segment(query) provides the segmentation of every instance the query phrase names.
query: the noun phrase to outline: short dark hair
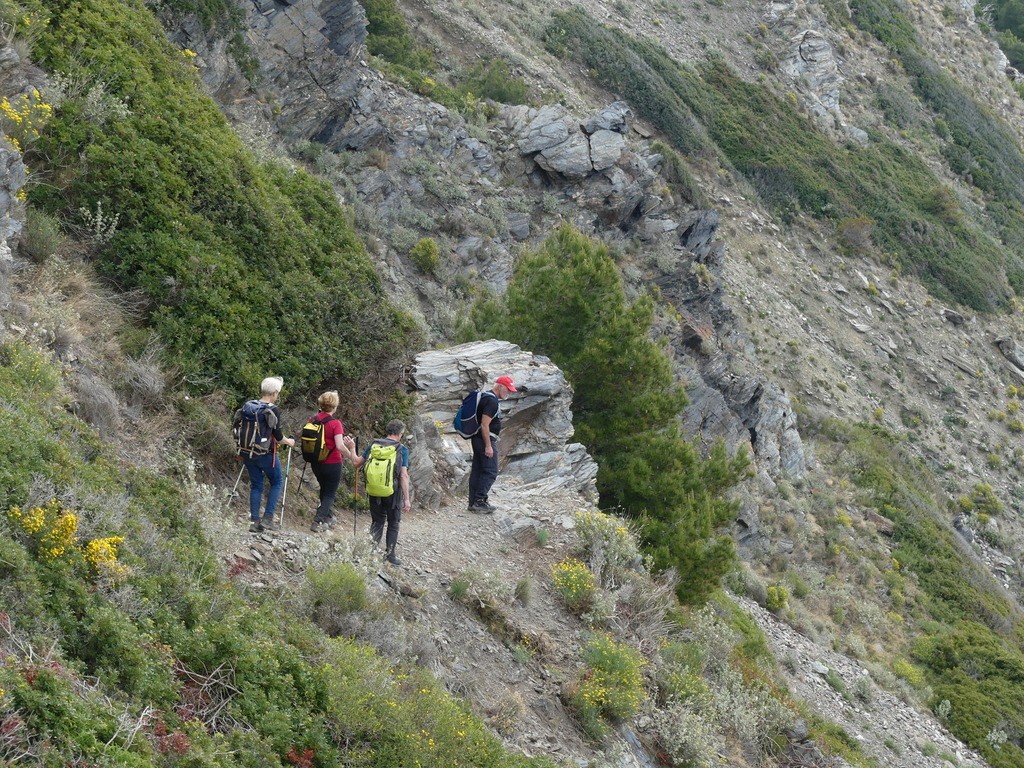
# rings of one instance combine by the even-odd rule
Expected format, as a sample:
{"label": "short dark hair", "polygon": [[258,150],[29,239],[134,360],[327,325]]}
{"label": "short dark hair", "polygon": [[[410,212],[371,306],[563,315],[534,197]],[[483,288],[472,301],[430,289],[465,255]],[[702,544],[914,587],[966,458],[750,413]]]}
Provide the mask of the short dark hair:
{"label": "short dark hair", "polygon": [[405,423],[396,419],[389,422],[386,428],[388,435],[396,435],[403,434],[405,430]]}

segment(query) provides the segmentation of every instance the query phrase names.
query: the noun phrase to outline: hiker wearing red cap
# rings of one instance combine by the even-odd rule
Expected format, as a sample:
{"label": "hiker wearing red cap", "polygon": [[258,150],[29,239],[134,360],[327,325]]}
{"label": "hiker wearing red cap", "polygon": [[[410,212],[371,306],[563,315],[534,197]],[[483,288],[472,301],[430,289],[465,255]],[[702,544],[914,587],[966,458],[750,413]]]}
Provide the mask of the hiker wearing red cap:
{"label": "hiker wearing red cap", "polygon": [[500,400],[517,391],[512,378],[506,374],[495,379],[495,384],[487,395],[493,394],[494,397],[486,396],[480,397],[477,412],[480,429],[471,439],[473,457],[469,480],[469,511],[488,514],[492,513],[497,509],[488,502],[488,494],[498,474],[498,448],[501,425]]}

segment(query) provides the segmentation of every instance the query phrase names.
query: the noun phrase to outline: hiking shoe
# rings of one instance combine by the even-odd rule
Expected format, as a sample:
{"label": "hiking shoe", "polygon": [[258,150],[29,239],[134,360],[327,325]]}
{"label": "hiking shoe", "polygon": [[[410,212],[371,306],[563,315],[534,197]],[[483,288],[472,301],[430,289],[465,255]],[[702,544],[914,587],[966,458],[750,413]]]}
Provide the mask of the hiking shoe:
{"label": "hiking shoe", "polygon": [[498,508],[485,501],[481,502],[478,501],[471,509],[476,512],[486,514],[493,514]]}
{"label": "hiking shoe", "polygon": [[392,565],[397,566],[401,566],[402,562],[398,559],[394,552],[390,552],[386,557],[386,561]]}
{"label": "hiking shoe", "polygon": [[281,531],[281,523],[277,520],[273,518],[269,518],[265,516],[262,520],[262,526],[264,530],[277,531]]}
{"label": "hiking shoe", "polygon": [[264,528],[260,521],[252,521],[249,527],[248,531],[254,533],[263,532]]}
{"label": "hiking shoe", "polygon": [[315,520],[310,529],[313,533],[318,533],[322,532],[326,530],[328,526],[325,522],[316,522]]}

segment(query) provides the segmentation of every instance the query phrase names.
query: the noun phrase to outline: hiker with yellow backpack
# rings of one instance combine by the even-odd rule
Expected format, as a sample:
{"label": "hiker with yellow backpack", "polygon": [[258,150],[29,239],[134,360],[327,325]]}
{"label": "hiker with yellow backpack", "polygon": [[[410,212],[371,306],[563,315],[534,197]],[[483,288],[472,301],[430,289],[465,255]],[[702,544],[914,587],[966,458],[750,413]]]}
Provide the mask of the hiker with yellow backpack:
{"label": "hiker with yellow backpack", "polygon": [[406,426],[401,420],[392,420],[387,426],[387,437],[373,441],[360,457],[356,454],[354,440],[348,436],[343,437],[344,453],[356,469],[363,467],[371,517],[370,534],[376,545],[380,545],[386,524],[387,529],[385,539],[387,562],[397,566],[402,565],[396,554],[401,514],[411,509],[408,468],[409,464],[409,449],[400,443]]}
{"label": "hiker with yellow backpack", "polygon": [[335,520],[332,509],[341,480],[344,452],[343,437],[345,433],[343,422],[334,416],[339,404],[339,395],[337,391],[326,391],[318,399],[319,412],[311,417],[300,433],[302,455],[319,483],[319,503],[310,529],[314,532],[321,532],[333,526]]}

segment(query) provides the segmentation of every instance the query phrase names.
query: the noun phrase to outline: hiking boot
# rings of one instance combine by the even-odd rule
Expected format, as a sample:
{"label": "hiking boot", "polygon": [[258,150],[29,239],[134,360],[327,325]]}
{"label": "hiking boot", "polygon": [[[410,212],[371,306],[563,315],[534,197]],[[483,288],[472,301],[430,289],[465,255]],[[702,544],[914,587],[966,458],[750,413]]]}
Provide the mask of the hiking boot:
{"label": "hiking boot", "polygon": [[470,509],[473,511],[484,514],[493,514],[498,508],[485,501],[479,501]]}
{"label": "hiking boot", "polygon": [[398,559],[393,549],[386,557],[386,561],[392,565],[397,566],[401,566],[402,562]]}
{"label": "hiking boot", "polygon": [[251,521],[248,531],[254,533],[264,532],[264,528],[260,521]]}
{"label": "hiking boot", "polygon": [[317,533],[324,532],[329,526],[324,522],[320,522],[314,521],[310,529],[312,532]]}
{"label": "hiking boot", "polygon": [[281,523],[274,518],[269,518],[264,516],[262,520],[262,525],[263,529],[271,531],[281,531]]}

